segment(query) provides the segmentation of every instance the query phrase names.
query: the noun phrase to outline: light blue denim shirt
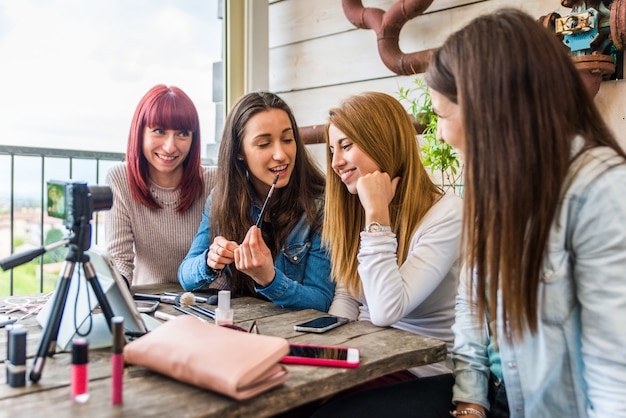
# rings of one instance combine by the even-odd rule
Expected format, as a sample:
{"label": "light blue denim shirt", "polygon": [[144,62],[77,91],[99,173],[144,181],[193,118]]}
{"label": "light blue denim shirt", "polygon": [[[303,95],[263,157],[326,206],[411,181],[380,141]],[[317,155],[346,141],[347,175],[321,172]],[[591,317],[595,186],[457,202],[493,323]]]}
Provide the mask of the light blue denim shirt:
{"label": "light blue denim shirt", "polygon": [[[256,291],[281,307],[294,310],[312,308],[320,311],[327,312],[333,299],[335,284],[330,278],[331,270],[329,253],[322,247],[320,231],[313,231],[304,213],[288,236],[287,241],[281,250],[275,261],[275,278],[272,283],[265,287],[255,287]],[[209,218],[212,195],[209,195],[200,224],[189,251],[178,269],[178,279],[183,288],[188,291],[193,291],[207,288],[216,277],[214,273],[207,271],[206,260],[208,249],[212,241]],[[260,215],[260,207],[256,204],[251,208],[253,220]]]}
{"label": "light blue denim shirt", "polygon": [[[496,327],[506,393],[512,418],[597,417],[626,417],[626,328],[623,323],[626,318],[626,165],[614,165],[624,161],[608,148],[597,148],[580,157],[582,167],[567,188],[551,230],[542,269],[542,277],[538,292],[539,321],[536,335],[527,333],[521,342],[508,343],[503,333],[502,315],[499,311]],[[471,306],[467,296],[466,276],[462,275],[457,300],[453,355],[456,379],[453,398],[455,402],[473,402],[488,408],[487,393],[489,370],[488,346],[489,338],[486,320],[482,327],[470,313]],[[613,156],[613,162],[605,162]]]}

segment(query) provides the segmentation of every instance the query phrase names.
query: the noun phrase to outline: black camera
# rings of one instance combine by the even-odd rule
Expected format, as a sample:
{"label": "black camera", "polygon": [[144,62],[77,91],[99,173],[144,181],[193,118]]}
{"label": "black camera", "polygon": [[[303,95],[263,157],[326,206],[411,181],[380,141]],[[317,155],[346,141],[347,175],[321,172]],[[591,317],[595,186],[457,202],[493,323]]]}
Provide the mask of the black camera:
{"label": "black camera", "polygon": [[92,218],[94,211],[108,210],[112,207],[113,197],[111,189],[107,186],[89,186],[83,182],[68,182],[53,180],[47,182],[47,211],[48,215],[56,218],[64,219],[64,225],[69,229],[80,226],[81,218],[89,222]]}

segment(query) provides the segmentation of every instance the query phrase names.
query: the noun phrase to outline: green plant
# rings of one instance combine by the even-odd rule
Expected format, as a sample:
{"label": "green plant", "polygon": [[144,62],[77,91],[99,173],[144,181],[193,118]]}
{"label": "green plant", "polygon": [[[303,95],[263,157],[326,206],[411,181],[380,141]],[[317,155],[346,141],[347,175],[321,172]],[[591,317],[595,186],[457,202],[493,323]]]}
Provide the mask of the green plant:
{"label": "green plant", "polygon": [[439,178],[439,185],[446,191],[451,188],[455,194],[462,195],[462,186],[461,182],[463,167],[456,150],[448,144],[437,139],[437,128],[438,116],[433,110],[431,97],[427,86],[422,78],[416,78],[414,81],[416,88],[405,88],[401,87],[397,93],[400,101],[407,104],[407,109],[423,128],[420,136],[420,148],[423,165],[430,169],[431,173]]}

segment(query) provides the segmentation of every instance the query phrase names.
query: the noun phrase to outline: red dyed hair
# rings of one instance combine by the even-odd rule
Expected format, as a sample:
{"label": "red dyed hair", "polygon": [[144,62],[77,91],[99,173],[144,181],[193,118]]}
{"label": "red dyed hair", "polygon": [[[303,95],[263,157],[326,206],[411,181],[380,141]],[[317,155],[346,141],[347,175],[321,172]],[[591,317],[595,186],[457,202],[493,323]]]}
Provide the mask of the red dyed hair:
{"label": "red dyed hair", "polygon": [[131,124],[126,154],[127,172],[131,193],[134,200],[148,207],[158,209],[163,208],[152,196],[148,182],[148,162],[142,152],[145,126],[158,127],[164,129],[192,131],[192,144],[188,155],[183,163],[183,174],[180,182],[177,187],[180,191],[180,199],[176,211],[182,213],[191,207],[196,199],[201,196],[204,185],[203,178],[201,174],[201,146],[198,114],[195,106],[190,98],[180,89],[174,86],[156,85],[147,92],[140,101],[137,107]]}

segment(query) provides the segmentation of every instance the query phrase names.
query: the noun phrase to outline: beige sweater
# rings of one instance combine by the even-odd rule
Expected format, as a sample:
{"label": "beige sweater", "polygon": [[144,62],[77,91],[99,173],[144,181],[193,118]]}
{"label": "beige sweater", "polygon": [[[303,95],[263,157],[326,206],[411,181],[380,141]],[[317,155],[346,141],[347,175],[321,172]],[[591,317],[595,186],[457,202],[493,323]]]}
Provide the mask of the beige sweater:
{"label": "beige sweater", "polygon": [[179,191],[172,189],[162,188],[153,183],[149,184],[156,200],[162,205],[164,209],[152,209],[138,203],[132,199],[128,182],[125,162],[111,168],[107,174],[106,182],[113,192],[113,205],[111,210],[105,212],[105,234],[107,250],[122,275],[127,278],[131,285],[142,285],[156,283],[178,283],[177,272],[179,266],[188,251],[199,225],[206,200],[215,183],[216,167],[204,168],[204,178],[205,186],[202,198],[197,200],[189,210],[182,214],[175,213]]}

